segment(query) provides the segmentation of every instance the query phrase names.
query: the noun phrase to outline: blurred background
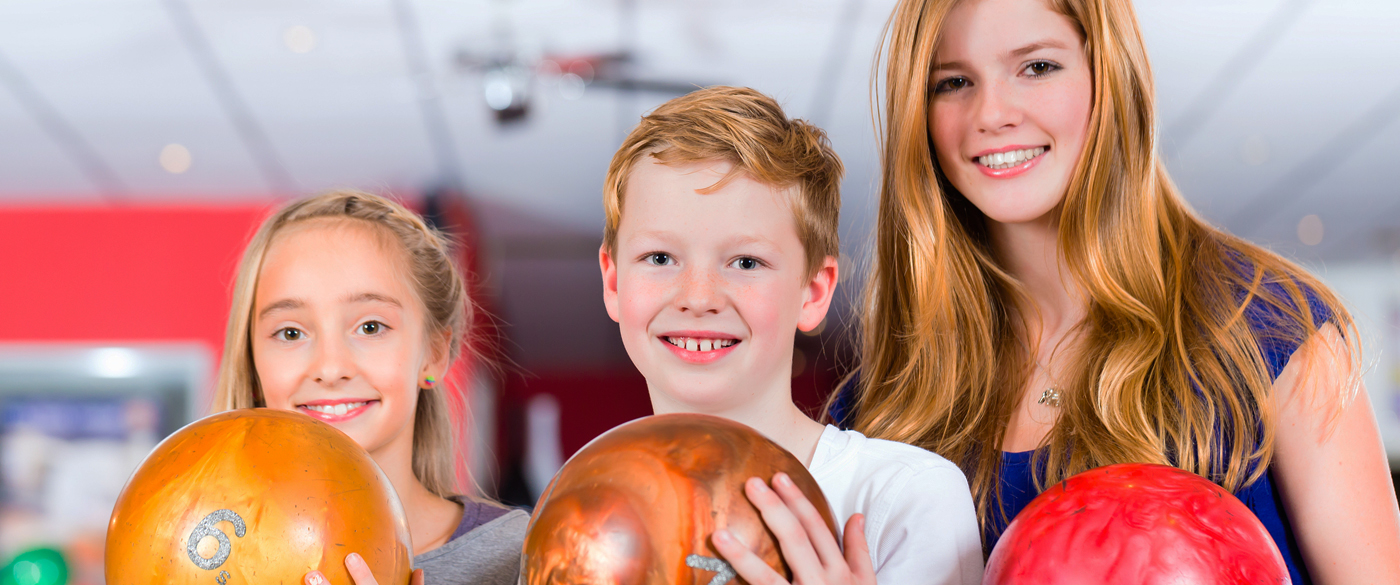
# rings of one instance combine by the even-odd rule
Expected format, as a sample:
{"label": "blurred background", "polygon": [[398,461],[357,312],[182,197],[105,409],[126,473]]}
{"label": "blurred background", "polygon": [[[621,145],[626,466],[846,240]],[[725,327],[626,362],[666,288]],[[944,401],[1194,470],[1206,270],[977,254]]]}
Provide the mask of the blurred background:
{"label": "blurred background", "polygon": [[[450,380],[462,395],[464,474],[509,503],[528,504],[564,459],[598,433],[650,411],[643,382],[631,365],[601,303],[596,254],[602,231],[601,184],[611,154],[640,115],[665,100],[706,84],[748,85],[776,97],[791,114],[825,127],[847,166],[841,230],[846,278],[831,318],[813,335],[799,335],[793,371],[798,402],[814,411],[851,363],[850,301],[858,294],[871,226],[878,164],[871,109],[871,66],[891,0],[0,0],[0,563],[0,580],[24,585],[101,584],[102,541],[110,509],[128,474],[159,439],[206,412],[223,339],[232,276],[243,246],[260,220],[285,199],[339,186],[396,195],[461,241],[460,263],[475,275],[489,360],[461,364]],[[1137,0],[1137,8],[1156,73],[1162,149],[1178,185],[1205,218],[1307,265],[1347,299],[1360,320],[1367,351],[1367,384],[1393,465],[1400,463],[1400,168],[1400,3],[1393,0]]]}

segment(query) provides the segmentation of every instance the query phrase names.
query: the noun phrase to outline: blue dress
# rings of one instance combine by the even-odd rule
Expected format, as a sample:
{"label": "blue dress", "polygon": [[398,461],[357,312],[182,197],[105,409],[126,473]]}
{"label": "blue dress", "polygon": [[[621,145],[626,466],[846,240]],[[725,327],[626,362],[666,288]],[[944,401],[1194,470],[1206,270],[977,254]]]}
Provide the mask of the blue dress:
{"label": "blue dress", "polygon": [[[1269,532],[1287,564],[1293,585],[1306,585],[1312,583],[1297,543],[1282,500],[1269,469],[1255,482],[1240,489],[1233,494],[1250,508]],[[1003,452],[1000,479],[1001,498],[1005,517],[993,510],[983,530],[984,551],[989,553],[1008,524],[1037,494],[1032,467],[1033,451],[1020,452]],[[1278,311],[1255,302],[1246,311],[1246,316],[1257,333],[1257,339],[1272,378],[1277,378],[1298,346],[1296,342],[1270,334],[1270,324],[1282,316]],[[838,390],[839,394],[830,411],[832,417],[842,428],[849,428],[853,413],[851,402],[855,385],[853,379]],[[1325,306],[1309,293],[1308,300],[1315,321],[1319,326],[1330,320],[1330,314]]]}

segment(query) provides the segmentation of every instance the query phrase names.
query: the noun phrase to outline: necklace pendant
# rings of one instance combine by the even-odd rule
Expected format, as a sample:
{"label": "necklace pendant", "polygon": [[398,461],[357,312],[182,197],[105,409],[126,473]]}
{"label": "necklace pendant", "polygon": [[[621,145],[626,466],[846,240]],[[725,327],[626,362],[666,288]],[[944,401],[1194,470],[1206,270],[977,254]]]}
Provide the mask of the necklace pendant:
{"label": "necklace pendant", "polygon": [[1060,394],[1059,390],[1053,387],[1049,387],[1044,390],[1037,402],[1039,404],[1045,404],[1052,407],[1060,407]]}

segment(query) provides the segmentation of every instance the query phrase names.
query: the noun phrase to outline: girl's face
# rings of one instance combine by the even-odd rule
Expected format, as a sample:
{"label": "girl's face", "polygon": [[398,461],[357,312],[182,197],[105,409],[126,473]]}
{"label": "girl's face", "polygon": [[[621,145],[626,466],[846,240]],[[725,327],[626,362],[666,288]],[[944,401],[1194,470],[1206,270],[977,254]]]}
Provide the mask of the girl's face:
{"label": "girl's face", "polygon": [[423,310],[406,274],[404,251],[375,232],[372,226],[352,220],[312,220],[291,226],[276,235],[266,251],[255,294],[251,345],[255,367],[268,407],[302,412],[339,428],[372,454],[390,447],[411,452],[414,417],[419,386],[427,375],[441,379],[447,362],[429,346]]}
{"label": "girl's face", "polygon": [[1092,79],[1080,35],[1071,19],[1050,9],[1044,0],[963,0],[950,13],[931,66],[928,122],[939,165],[952,184],[990,219],[1000,223],[1021,223],[1045,218],[1063,200],[1085,140],[1093,96]]}

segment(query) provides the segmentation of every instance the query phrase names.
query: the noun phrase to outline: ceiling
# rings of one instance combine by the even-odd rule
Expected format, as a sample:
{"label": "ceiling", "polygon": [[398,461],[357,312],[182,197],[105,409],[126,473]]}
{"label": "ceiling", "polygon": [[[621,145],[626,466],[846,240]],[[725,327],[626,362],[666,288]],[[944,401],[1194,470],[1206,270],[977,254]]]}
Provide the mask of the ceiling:
{"label": "ceiling", "polygon": [[[456,65],[459,52],[482,56],[507,45],[529,56],[604,53],[630,45],[636,52],[633,74],[686,83],[749,85],[777,97],[792,114],[825,126],[850,170],[844,186],[843,236],[852,252],[869,231],[877,161],[870,111],[870,64],[891,0],[0,0],[0,200],[10,205],[43,202],[239,201],[344,186],[410,192],[459,180],[488,215],[487,229],[506,234],[574,233],[593,238],[601,229],[600,185],[612,152],[635,118],[669,96],[590,87],[578,97],[551,75],[536,80],[528,118],[509,127],[495,123],[483,93],[483,75]],[[1175,180],[1203,215],[1237,233],[1308,261],[1378,258],[1400,250],[1400,119],[1400,3],[1393,0],[1138,0],[1137,5],[1156,73],[1164,151]]]}

